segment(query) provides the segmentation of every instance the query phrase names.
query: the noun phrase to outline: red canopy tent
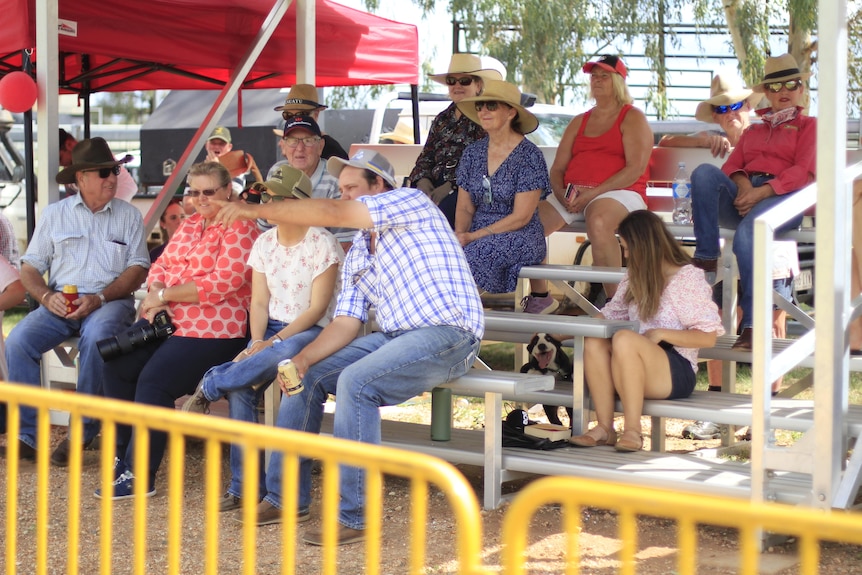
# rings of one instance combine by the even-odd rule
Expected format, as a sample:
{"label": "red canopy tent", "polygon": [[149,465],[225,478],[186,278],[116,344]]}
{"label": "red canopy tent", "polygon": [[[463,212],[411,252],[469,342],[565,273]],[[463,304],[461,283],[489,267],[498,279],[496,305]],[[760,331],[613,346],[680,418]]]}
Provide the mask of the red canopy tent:
{"label": "red canopy tent", "polygon": [[[213,89],[224,85],[255,37],[273,5],[273,0],[160,0],[111,0],[59,1],[59,82],[61,91],[75,93],[161,89]],[[337,4],[329,0],[316,0],[316,73],[314,83],[318,86],[417,83],[419,75],[417,27],[392,21]],[[270,88],[296,84],[296,7],[293,3],[244,80],[242,88]],[[35,0],[0,0],[0,10],[7,24],[0,26],[0,76],[21,68],[21,50],[36,48]]]}

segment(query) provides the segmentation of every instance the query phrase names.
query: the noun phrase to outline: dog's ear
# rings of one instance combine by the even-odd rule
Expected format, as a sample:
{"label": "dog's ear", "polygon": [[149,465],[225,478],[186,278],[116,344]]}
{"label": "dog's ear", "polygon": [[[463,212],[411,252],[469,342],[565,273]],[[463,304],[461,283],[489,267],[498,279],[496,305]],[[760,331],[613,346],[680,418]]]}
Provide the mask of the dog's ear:
{"label": "dog's ear", "polygon": [[539,334],[535,334],[531,339],[527,346],[527,348],[528,352],[532,352],[533,349],[538,342],[539,338]]}

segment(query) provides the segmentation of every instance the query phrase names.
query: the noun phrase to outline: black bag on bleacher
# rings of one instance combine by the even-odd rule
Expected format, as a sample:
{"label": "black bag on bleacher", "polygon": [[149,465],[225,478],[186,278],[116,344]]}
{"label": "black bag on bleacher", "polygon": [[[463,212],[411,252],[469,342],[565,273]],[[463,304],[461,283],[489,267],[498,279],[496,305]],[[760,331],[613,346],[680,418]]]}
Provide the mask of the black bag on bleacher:
{"label": "black bag on bleacher", "polygon": [[567,440],[552,441],[547,438],[541,438],[528,435],[524,432],[524,427],[534,422],[530,422],[527,412],[521,409],[513,409],[502,422],[502,447],[517,447],[541,450],[552,450],[568,446],[569,444]]}

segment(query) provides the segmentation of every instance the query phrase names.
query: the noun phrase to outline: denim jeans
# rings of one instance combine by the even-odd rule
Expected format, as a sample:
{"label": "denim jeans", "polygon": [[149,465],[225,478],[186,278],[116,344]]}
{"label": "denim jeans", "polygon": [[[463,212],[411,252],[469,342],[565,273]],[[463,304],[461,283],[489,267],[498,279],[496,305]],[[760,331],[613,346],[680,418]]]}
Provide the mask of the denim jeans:
{"label": "denim jeans", "polygon": [[[104,363],[104,390],[106,396],[146,405],[163,407],[173,409],[178,398],[193,393],[201,379],[208,369],[239,353],[246,346],[247,338],[198,338],[173,335],[165,339],[149,343]],[[134,448],[136,429],[128,425],[117,425],[116,446],[116,456],[140,478],[144,475],[141,470],[134,471]],[[162,431],[151,430],[148,458],[148,486],[152,487],[167,445],[167,434]]]}
{"label": "denim jeans", "polygon": [[[753,265],[754,219],[793,195],[772,196],[758,202],[744,218],[740,215],[733,203],[737,194],[737,186],[720,168],[709,164],[702,164],[693,171],[691,178],[691,189],[694,231],[696,242],[694,257],[709,260],[717,260],[720,254],[719,227],[736,230],[733,240],[733,252],[736,258],[740,279],[739,305],[741,309],[741,328],[751,328],[753,319]],[[799,215],[778,228],[775,232],[783,232],[798,228],[804,216]],[[770,178],[755,176],[751,181],[754,187],[760,186],[768,182]]]}
{"label": "denim jeans", "polygon": [[[24,317],[11,332],[6,342],[6,357],[9,369],[9,381],[37,386],[41,385],[40,367],[42,355],[72,336],[79,335],[78,352],[78,374],[77,391],[82,393],[103,396],[102,372],[104,363],[97,349],[97,342],[128,329],[134,319],[134,300],[130,297],[120,300],[113,300],[100,307],[82,320],[68,320],[51,313],[41,306]],[[36,447],[36,428],[37,412],[34,408],[22,407],[20,411],[21,423],[19,439],[31,447]],[[84,439],[86,443],[99,435],[100,421],[84,418]],[[5,418],[5,409],[0,417]],[[5,429],[5,420],[0,427]]]}
{"label": "denim jeans", "polygon": [[[472,365],[479,350],[480,340],[473,334],[455,327],[436,326],[389,333],[374,333],[355,340],[334,354],[311,367],[303,378],[304,390],[297,395],[283,397],[276,425],[284,428],[319,433],[323,414],[323,405],[329,394],[336,394],[334,437],[374,444],[380,444],[381,435],[379,407],[399,404],[440,384],[463,375]],[[340,470],[340,494],[339,523],[354,529],[364,529],[364,472],[358,468],[343,466]],[[283,453],[273,452],[266,478],[267,493],[265,500],[280,508],[281,500]],[[311,500],[311,460],[303,459],[300,464],[299,491],[299,510],[309,509]]]}
{"label": "denim jeans", "polygon": [[[202,388],[204,396],[212,402],[226,395],[229,403],[229,414],[232,419],[257,423],[258,419],[258,404],[263,393],[276,377],[278,363],[295,355],[318,336],[322,328],[315,326],[260,351],[254,355],[239,362],[228,362],[209,369],[202,379]],[[232,476],[227,492],[237,497],[242,497],[243,471],[243,449],[235,445],[230,446],[230,464]],[[269,320],[264,338],[270,338],[288,324],[276,320]],[[263,452],[260,453],[259,498],[263,497],[266,493]],[[252,387],[259,384],[263,384],[258,390]]]}

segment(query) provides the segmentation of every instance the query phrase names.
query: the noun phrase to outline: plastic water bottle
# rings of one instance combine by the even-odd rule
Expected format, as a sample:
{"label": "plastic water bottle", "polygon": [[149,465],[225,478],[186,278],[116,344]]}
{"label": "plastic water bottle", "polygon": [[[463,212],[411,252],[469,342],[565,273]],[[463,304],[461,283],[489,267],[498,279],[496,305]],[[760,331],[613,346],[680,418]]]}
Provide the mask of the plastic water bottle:
{"label": "plastic water bottle", "polygon": [[685,162],[679,162],[679,169],[674,179],[672,186],[673,192],[674,208],[672,217],[675,224],[688,225],[692,223],[691,192],[691,188],[690,179],[685,167]]}

